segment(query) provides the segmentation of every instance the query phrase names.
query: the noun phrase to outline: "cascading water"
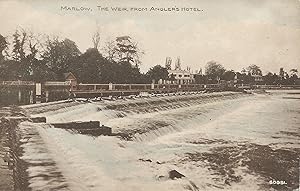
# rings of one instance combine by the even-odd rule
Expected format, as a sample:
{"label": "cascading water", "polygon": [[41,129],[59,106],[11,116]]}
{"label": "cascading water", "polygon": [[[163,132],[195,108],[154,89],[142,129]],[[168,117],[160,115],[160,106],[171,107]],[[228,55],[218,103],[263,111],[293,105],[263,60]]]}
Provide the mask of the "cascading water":
{"label": "cascading water", "polygon": [[[282,94],[253,96],[246,94],[227,92],[222,93],[200,94],[144,98],[86,103],[73,102],[56,105],[47,105],[43,107],[34,107],[26,106],[26,110],[36,116],[46,116],[48,122],[59,122],[99,120],[102,124],[112,127],[114,133],[124,135],[120,137],[93,137],[77,134],[60,129],[50,128],[46,125],[32,126],[44,142],[39,145],[47,148],[44,152],[51,155],[63,177],[63,183],[58,184],[66,185],[71,190],[216,190],[221,189],[234,190],[259,190],[283,188],[294,188],[297,181],[296,162],[288,162],[288,157],[292,158],[299,153],[299,117],[299,113],[292,111],[300,111],[296,103],[298,99],[283,99]],[[269,186],[268,180],[281,179],[286,176],[290,178],[287,185],[278,185],[282,187]],[[185,175],[185,178],[174,180],[168,179],[168,171],[174,169]],[[256,168],[256,164],[266,164],[271,161],[276,168],[267,167],[261,170]],[[25,155],[30,158],[34,143]],[[33,183],[32,188],[38,190],[43,187]],[[280,169],[280,165],[287,169]],[[261,156],[260,152],[267,155]],[[283,172],[278,172],[277,168]],[[29,124],[20,124],[25,126]]]}

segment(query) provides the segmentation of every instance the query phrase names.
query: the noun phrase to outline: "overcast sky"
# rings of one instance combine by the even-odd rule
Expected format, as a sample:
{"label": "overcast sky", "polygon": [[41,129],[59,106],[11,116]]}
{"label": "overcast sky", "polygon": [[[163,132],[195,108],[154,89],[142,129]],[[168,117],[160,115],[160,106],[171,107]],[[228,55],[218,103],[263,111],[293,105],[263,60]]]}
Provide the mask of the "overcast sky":
{"label": "overcast sky", "polygon": [[[55,35],[75,41],[79,48],[83,52],[92,45],[91,36],[99,28],[101,32],[101,43],[122,35],[128,35],[138,41],[145,54],[142,58],[142,71],[146,71],[150,67],[159,64],[163,65],[167,56],[172,57],[175,62],[176,56],[181,58],[183,68],[189,66],[194,70],[205,67],[206,63],[211,60],[215,60],[228,69],[233,69],[239,71],[244,67],[255,64],[261,67],[264,72],[270,71],[278,73],[280,67],[284,67],[286,71],[294,67],[300,69],[300,0],[166,0],[162,2],[157,0],[55,0],[0,0],[0,34],[7,36],[12,34],[18,26],[39,33]],[[188,12],[169,12],[149,11],[150,7],[176,8],[188,7],[197,8],[204,11]],[[139,12],[132,11],[115,12],[111,11],[99,11],[97,6],[112,8],[116,6],[128,8],[134,7],[139,8],[146,7],[148,11]],[[92,8],[92,11],[71,11],[61,10],[61,6]]]}

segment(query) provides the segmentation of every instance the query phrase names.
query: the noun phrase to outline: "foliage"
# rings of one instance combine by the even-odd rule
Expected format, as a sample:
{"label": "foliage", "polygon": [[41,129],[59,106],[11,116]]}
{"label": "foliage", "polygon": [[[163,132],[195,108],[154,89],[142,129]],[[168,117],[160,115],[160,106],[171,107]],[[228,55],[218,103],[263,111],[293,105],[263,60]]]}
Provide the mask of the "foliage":
{"label": "foliage", "polygon": [[198,84],[207,84],[208,80],[207,81],[207,76],[199,74],[196,74],[195,77],[195,83]]}
{"label": "foliage", "polygon": [[[38,37],[31,32],[23,29],[17,29],[12,36],[12,42],[10,43],[12,48],[9,51],[8,55],[8,59],[10,58],[11,60],[7,60],[4,64],[10,74],[7,76],[15,77],[18,79],[26,80],[30,80],[33,78],[34,72],[34,65],[36,65],[38,61],[39,62],[38,58],[40,55],[39,49],[40,47],[40,43]],[[12,76],[12,73],[16,73],[14,74]]]}
{"label": "foliage", "polygon": [[92,40],[95,50],[96,48],[99,52],[100,43],[101,37],[100,39],[101,35],[100,37],[100,32],[98,29],[93,35]]}
{"label": "foliage", "polygon": [[68,69],[74,74],[79,82],[84,83],[101,83],[101,77],[100,79],[101,74],[100,70],[100,66],[104,59],[100,54],[96,48],[91,48],[86,50],[86,52],[81,55],[70,65]]}
{"label": "foliage", "polygon": [[0,80],[18,80],[19,78],[18,72],[19,70],[19,63],[13,60],[6,60],[0,63]]}
{"label": "foliage", "polygon": [[253,84],[254,82],[254,77],[250,75],[252,74],[247,73],[249,74],[242,73],[238,79],[240,79],[240,83],[245,84]]}
{"label": "foliage", "polygon": [[65,39],[61,42],[58,38],[54,38],[52,39],[48,38],[46,42],[45,50],[42,56],[42,57],[46,64],[49,69],[55,74],[54,79],[58,80],[62,80],[63,78],[63,73],[66,73],[74,62],[75,62],[81,53],[78,48],[76,44],[76,43],[69,39]]}
{"label": "foliage", "polygon": [[6,38],[4,37],[0,34],[0,61],[1,63],[4,59],[3,51],[7,48],[7,43],[8,45]]}
{"label": "foliage", "polygon": [[93,48],[89,48],[86,52],[79,56],[77,60],[70,66],[70,70],[77,78],[79,82],[84,83],[140,83],[142,80],[142,75],[137,67],[131,65],[130,63],[126,62],[117,63],[113,61],[110,61],[106,59],[99,53],[97,49]]}
{"label": "foliage", "polygon": [[163,80],[167,80],[168,78],[168,70],[165,68],[159,65],[157,65],[149,69],[149,72],[148,70],[147,74],[151,80],[155,80],[155,82],[159,82],[157,81],[161,79]]}
{"label": "foliage", "polygon": [[[92,38],[94,47],[87,49],[82,55],[75,42],[69,39],[61,39],[57,37],[40,38],[42,37],[24,29],[17,29],[12,35],[6,38],[0,34],[0,80],[30,80],[38,82],[49,81],[60,81],[65,80],[62,73],[72,72],[80,83],[151,83],[154,79],[156,83],[161,79],[175,82],[175,76],[168,74],[167,68],[157,65],[149,69],[146,74],[141,73],[139,68],[140,62],[140,58],[143,53],[139,48],[138,43],[133,40],[128,36],[117,37],[115,40],[106,42],[104,49],[99,52],[100,40],[100,33],[96,32]],[[204,75],[200,73],[195,75],[195,83],[205,84],[208,83],[218,83],[220,79],[228,81],[233,81],[237,75],[237,83],[242,84],[251,84],[256,83],[253,76],[257,75],[262,76],[262,72],[259,66],[255,65],[251,65],[240,72],[236,72],[232,70],[227,70],[220,64],[214,61],[209,61],[206,66]],[[280,75],[269,73],[263,77],[263,83],[268,85],[289,84],[295,84],[299,81],[298,74],[298,69],[292,68],[289,73],[285,72],[282,67]],[[166,66],[170,67],[171,61],[169,57],[166,61]],[[178,58],[176,62],[180,69],[180,59]],[[4,58],[4,50],[6,54]]]}
{"label": "foliage", "polygon": [[205,68],[205,74],[207,75],[208,79],[212,81],[212,83],[214,83],[218,81],[218,79],[220,79],[222,77],[226,70],[225,69],[222,65],[217,63],[218,62],[213,61],[209,61],[211,62],[208,62]]}
{"label": "foliage", "polygon": [[129,63],[125,61],[124,62],[118,63],[118,67],[116,71],[117,71],[117,77],[116,79],[117,83],[138,83],[141,75],[138,67],[133,66]]}
{"label": "foliage", "polygon": [[133,41],[131,37],[129,36],[119,36],[121,37],[117,37],[115,41],[108,41],[105,45],[104,49],[104,54],[108,60],[117,62],[118,63],[129,63],[137,67],[141,64],[140,58],[144,53],[145,52],[141,51],[139,47],[137,42]]}
{"label": "foliage", "polygon": [[231,81],[234,80],[236,74],[235,73],[233,70],[229,70],[225,72],[224,73],[221,78],[222,79],[227,81]]}
{"label": "foliage", "polygon": [[256,65],[249,65],[251,66],[247,67],[246,72],[247,70],[248,74],[255,75],[262,75],[262,71],[261,71],[260,67],[259,67]]}
{"label": "foliage", "polygon": [[277,75],[270,72],[266,75],[264,76],[263,77],[264,83],[267,85],[277,85],[279,82],[279,77]]}

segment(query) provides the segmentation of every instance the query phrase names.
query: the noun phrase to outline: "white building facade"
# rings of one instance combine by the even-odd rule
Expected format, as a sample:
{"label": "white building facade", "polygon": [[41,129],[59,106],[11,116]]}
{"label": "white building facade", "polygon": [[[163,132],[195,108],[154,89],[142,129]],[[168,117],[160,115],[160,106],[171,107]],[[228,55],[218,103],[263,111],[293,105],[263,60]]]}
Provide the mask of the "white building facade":
{"label": "white building facade", "polygon": [[194,75],[189,71],[177,69],[178,70],[168,70],[169,76],[169,77],[171,80],[173,75],[175,80],[174,79],[173,83],[180,84],[189,84],[194,83],[195,79],[194,80]]}

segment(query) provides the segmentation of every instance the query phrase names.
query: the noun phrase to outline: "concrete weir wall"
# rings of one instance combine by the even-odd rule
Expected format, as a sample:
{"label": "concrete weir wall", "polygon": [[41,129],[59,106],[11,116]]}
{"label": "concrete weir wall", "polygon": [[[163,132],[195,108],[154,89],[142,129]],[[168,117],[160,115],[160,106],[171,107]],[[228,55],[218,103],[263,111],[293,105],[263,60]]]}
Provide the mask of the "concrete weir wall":
{"label": "concrete weir wall", "polygon": [[9,108],[1,109],[0,116],[0,129],[1,133],[0,152],[1,167],[0,172],[1,173],[0,180],[0,190],[29,190],[28,175],[26,171],[28,165],[25,161],[21,159],[23,152],[21,137],[18,125],[20,121],[15,119],[23,115],[18,108]]}
{"label": "concrete weir wall", "polygon": [[[89,121],[87,122],[77,122],[57,123],[52,123],[51,126],[55,128],[59,128],[71,130],[81,134],[91,135],[94,136],[107,135],[111,135],[112,133],[112,129],[109,127],[102,125],[101,127],[99,121]],[[7,117],[4,119],[17,123],[24,121],[29,121],[35,123],[46,123],[46,118],[44,117],[24,117],[20,116],[22,117]]]}
{"label": "concrete weir wall", "polygon": [[89,121],[87,122],[78,122],[60,123],[52,123],[51,125],[56,128],[61,128],[71,130],[81,134],[91,135],[94,136],[107,135],[111,135],[112,133],[112,129],[109,127],[102,125],[101,127],[99,121]]}
{"label": "concrete weir wall", "polygon": [[54,123],[50,124],[52,125],[56,128],[71,129],[84,129],[99,128],[100,126],[100,122],[98,121],[90,121],[88,122],[76,122],[60,123]]}

